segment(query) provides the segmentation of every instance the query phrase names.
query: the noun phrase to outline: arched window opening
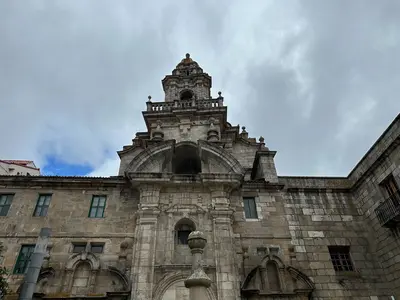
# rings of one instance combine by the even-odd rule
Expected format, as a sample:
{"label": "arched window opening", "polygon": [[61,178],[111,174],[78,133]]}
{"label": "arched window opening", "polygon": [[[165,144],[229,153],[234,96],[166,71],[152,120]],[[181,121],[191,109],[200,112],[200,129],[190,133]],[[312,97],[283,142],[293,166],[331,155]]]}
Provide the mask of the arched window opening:
{"label": "arched window opening", "polygon": [[274,262],[270,261],[269,261],[266,266],[267,276],[269,288],[270,291],[280,291],[280,283],[278,270],[277,266]]}
{"label": "arched window opening", "polygon": [[178,231],[177,232],[177,239],[178,244],[182,244],[184,245],[188,244],[188,239],[189,235],[193,230],[187,225],[181,225]]}
{"label": "arched window opening", "polygon": [[180,174],[193,175],[201,173],[201,161],[198,152],[197,148],[190,146],[181,146],[176,148],[175,153],[173,160],[173,172],[176,174]]}
{"label": "arched window opening", "polygon": [[195,226],[193,222],[191,220],[187,219],[182,219],[184,220],[179,221],[176,226],[175,228],[176,236],[176,243],[180,245],[186,245],[188,244],[188,240],[189,234],[193,231],[195,231]]}
{"label": "arched window opening", "polygon": [[184,91],[180,96],[180,100],[191,100],[193,97],[193,92],[192,92],[188,90]]}

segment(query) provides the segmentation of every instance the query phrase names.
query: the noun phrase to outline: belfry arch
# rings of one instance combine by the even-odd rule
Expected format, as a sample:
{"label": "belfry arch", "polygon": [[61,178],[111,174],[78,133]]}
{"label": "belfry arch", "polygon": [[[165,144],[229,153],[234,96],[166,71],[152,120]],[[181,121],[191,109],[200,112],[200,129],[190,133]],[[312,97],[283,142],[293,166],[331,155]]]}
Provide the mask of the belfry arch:
{"label": "belfry arch", "polygon": [[175,152],[172,159],[172,169],[173,173],[177,174],[188,175],[193,175],[201,173],[202,167],[201,161],[198,149],[196,144],[190,143],[180,143],[175,148]]}

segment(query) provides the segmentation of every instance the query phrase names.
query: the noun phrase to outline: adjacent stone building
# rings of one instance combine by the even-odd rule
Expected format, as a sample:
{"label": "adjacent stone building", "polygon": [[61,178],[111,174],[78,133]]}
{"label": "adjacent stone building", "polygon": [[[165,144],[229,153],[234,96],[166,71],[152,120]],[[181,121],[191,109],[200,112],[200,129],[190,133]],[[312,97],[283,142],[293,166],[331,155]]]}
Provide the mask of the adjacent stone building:
{"label": "adjacent stone building", "polygon": [[36,298],[56,299],[79,298],[154,300],[188,299],[188,291],[183,284],[191,269],[191,255],[186,241],[190,231],[201,230],[208,241],[203,257],[205,271],[212,281],[208,291],[208,300],[305,299],[400,299],[400,240],[397,229],[400,218],[400,114],[393,122],[347,177],[300,177],[278,176],[274,164],[275,151],[268,149],[262,136],[257,140],[249,136],[245,129],[230,125],[227,119],[227,110],[220,92],[216,98],[210,97],[211,77],[187,55],[162,81],[165,97],[164,102],[155,102],[149,97],[143,116],[148,131],[138,133],[131,143],[118,152],[121,162],[118,176],[105,178],[40,176],[0,176],[0,240],[5,246],[2,263],[12,271],[9,280],[13,293],[18,293],[33,245],[41,227],[52,228],[52,237],[37,285]]}
{"label": "adjacent stone building", "polygon": [[19,176],[28,175],[26,176],[35,175],[40,175],[40,169],[36,167],[35,163],[33,161],[27,160],[0,160],[0,175],[21,175]]}

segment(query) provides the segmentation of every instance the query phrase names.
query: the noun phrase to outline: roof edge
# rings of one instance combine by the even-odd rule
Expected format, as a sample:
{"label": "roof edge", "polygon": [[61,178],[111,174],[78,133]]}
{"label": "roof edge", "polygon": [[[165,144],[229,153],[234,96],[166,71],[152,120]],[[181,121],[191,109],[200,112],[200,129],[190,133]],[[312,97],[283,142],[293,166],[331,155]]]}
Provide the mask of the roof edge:
{"label": "roof edge", "polygon": [[[395,125],[395,124],[400,123],[400,112],[385,130],[379,137],[375,142],[352,169],[347,176],[347,178],[351,179],[350,178],[357,170],[361,165],[368,157],[371,153],[384,138],[387,134]],[[365,172],[366,171],[362,172],[365,173]]]}

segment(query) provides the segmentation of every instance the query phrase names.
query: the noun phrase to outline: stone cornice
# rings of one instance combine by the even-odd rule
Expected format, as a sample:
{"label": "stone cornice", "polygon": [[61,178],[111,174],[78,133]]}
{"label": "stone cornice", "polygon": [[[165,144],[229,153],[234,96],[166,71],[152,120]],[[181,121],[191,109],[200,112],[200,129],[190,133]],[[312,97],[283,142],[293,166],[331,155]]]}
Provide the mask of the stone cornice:
{"label": "stone cornice", "polygon": [[[98,234],[83,232],[70,233],[68,232],[53,232],[50,239],[56,239],[61,238],[59,239],[68,238],[75,239],[90,238],[94,238],[98,239],[103,238],[134,238],[135,234],[127,232],[125,233],[98,233]],[[39,230],[35,232],[22,232],[16,233],[4,232],[0,232],[0,238],[37,238],[39,234]]]}
{"label": "stone cornice", "polygon": [[353,184],[348,178],[344,177],[321,177],[291,176],[278,176],[279,183],[285,186],[286,191],[317,191],[338,190],[349,191]]}
{"label": "stone cornice", "polygon": [[128,178],[134,186],[151,183],[163,186],[167,184],[169,186],[196,185],[205,186],[215,184],[220,185],[239,186],[243,179],[243,174],[226,174],[216,173],[210,174],[202,173],[194,175],[179,175],[171,173],[145,173],[133,172],[131,173],[127,173]]}
{"label": "stone cornice", "polygon": [[24,187],[33,188],[37,187],[39,188],[46,187],[55,188],[59,187],[78,188],[99,188],[118,187],[122,187],[127,184],[127,179],[121,176],[107,177],[91,177],[69,176],[5,176],[1,175],[0,178],[0,188],[15,188]]}
{"label": "stone cornice", "polygon": [[249,180],[251,181],[247,181],[243,182],[243,188],[244,190],[248,189],[252,190],[256,189],[263,190],[278,191],[283,189],[284,188],[284,184],[278,183],[271,183],[267,182],[264,180]]}

